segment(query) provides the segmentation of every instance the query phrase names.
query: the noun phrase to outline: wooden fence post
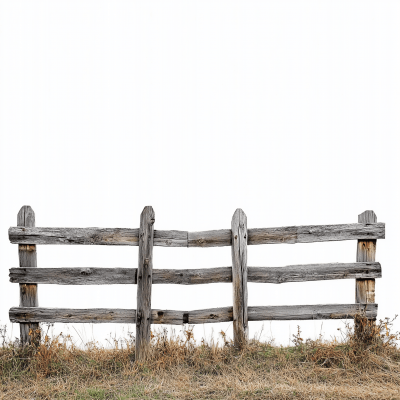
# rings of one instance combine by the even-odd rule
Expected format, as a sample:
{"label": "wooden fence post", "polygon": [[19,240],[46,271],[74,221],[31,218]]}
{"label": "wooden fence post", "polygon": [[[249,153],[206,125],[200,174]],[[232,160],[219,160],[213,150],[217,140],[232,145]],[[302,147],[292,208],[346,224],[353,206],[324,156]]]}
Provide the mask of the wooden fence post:
{"label": "wooden fence post", "polygon": [[232,218],[231,228],[232,230],[232,271],[233,293],[233,325],[234,343],[235,347],[242,349],[246,343],[248,338],[248,323],[247,300],[248,299],[247,284],[247,218],[245,214],[241,209],[237,209]]}
{"label": "wooden fence post", "polygon": [[144,361],[148,356],[151,338],[151,301],[152,279],[154,230],[155,214],[152,206],[146,206],[141,213],[139,235],[139,258],[137,276],[137,301],[136,324],[136,361]]}
{"label": "wooden fence post", "polygon": [[[21,268],[37,268],[37,260],[36,245],[28,244],[18,244],[19,256],[19,264]],[[38,301],[37,284],[19,284],[20,290],[20,307],[38,307]],[[35,214],[33,210],[30,206],[23,206],[20,210],[17,217],[17,225],[25,227],[35,227]],[[39,323],[20,323],[20,341],[22,345],[31,343],[33,335],[29,335],[30,331],[34,332],[39,329]],[[36,339],[39,339],[39,333],[36,333]]]}
{"label": "wooden fence post", "polygon": [[[356,279],[356,303],[375,303],[375,279]],[[376,239],[371,240],[358,240],[357,249],[357,262],[375,262],[376,244]],[[377,222],[377,217],[373,210],[367,210],[358,216],[358,223],[371,224]],[[355,329],[356,334],[360,334],[361,327],[356,324]]]}

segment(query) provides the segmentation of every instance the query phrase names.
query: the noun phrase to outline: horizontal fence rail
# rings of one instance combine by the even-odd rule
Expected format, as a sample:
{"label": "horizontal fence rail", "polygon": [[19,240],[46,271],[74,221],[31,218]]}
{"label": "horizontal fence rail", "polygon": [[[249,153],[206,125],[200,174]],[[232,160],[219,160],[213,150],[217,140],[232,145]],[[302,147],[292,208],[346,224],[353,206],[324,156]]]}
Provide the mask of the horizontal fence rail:
{"label": "horizontal fence rail", "polygon": [[[277,320],[310,320],[333,319],[352,319],[358,314],[365,313],[367,318],[377,318],[377,304],[370,303],[366,304],[349,304],[315,305],[277,306],[270,306],[248,307],[248,321]],[[76,309],[46,308],[16,307],[9,310],[10,321],[19,323],[23,322],[72,323],[136,323],[136,309]],[[179,325],[186,324],[197,324],[221,322],[229,322],[233,320],[233,307],[225,307],[190,311],[162,310],[155,309],[151,310],[151,324],[160,324]]]}
{"label": "horizontal fence rail", "polygon": [[[382,277],[381,264],[375,261],[377,239],[385,239],[385,224],[377,222],[375,212],[368,210],[358,216],[358,223],[350,224],[297,226],[247,229],[247,216],[241,209],[237,209],[232,218],[231,229],[214,230],[197,232],[154,229],[155,215],[152,207],[146,206],[140,216],[140,225],[139,229],[119,228],[112,229],[94,228],[45,228],[35,227],[35,215],[31,207],[23,206],[18,214],[17,226],[9,229],[10,242],[18,244],[20,267],[10,269],[10,281],[20,285],[20,307],[12,307],[9,312],[10,321],[20,323],[21,344],[30,343],[30,332],[39,327],[39,322],[58,323],[136,323],[135,356],[136,360],[144,360],[148,357],[151,338],[150,324],[167,324],[171,325],[233,322],[233,337],[235,347],[242,348],[248,340],[248,321],[288,320],[352,319],[360,313],[368,318],[370,324],[376,319],[378,306],[375,302],[375,279]],[[355,304],[301,305],[279,306],[248,306],[248,283],[270,283],[275,284],[329,280],[335,279],[354,279],[356,284]],[[281,267],[247,267],[247,245],[288,243],[288,244],[337,241],[357,240],[357,262],[292,265]],[[39,307],[37,295],[37,284],[90,285],[136,284],[136,309],[118,309],[98,308],[92,309],[46,308]],[[92,245],[139,246],[137,268],[37,268],[36,245],[43,244]],[[233,290],[233,306],[189,311],[151,309],[152,284],[176,284],[189,285],[231,282]],[[212,247],[231,246],[231,266],[199,269],[153,269],[153,246],[172,247]]]}
{"label": "horizontal fence rail", "polygon": [[[385,239],[385,223],[366,224],[358,223],[356,224],[295,226],[274,228],[260,228],[248,229],[248,245],[271,244],[285,243],[289,244],[331,241]],[[20,244],[53,244],[76,245],[115,245],[138,246],[139,240],[139,229],[131,229],[117,228],[113,229],[97,228],[56,228],[22,227],[9,227],[9,239],[11,243]],[[154,246],[171,247],[219,247],[232,246],[231,229],[224,229],[198,232],[154,230]]]}
{"label": "horizontal fence rail", "polygon": [[[247,282],[279,284],[289,282],[299,282],[344,279],[363,279],[380,278],[382,275],[380,262],[356,262],[352,263],[337,263],[294,265],[283,267],[247,267]],[[34,269],[28,268],[11,268],[10,273],[10,282],[17,283],[30,283],[72,285],[99,285],[122,284],[137,284],[137,268],[38,268]],[[195,269],[154,269],[152,273],[152,284],[178,284],[187,285],[232,282],[232,267],[221,267],[219,268]]]}

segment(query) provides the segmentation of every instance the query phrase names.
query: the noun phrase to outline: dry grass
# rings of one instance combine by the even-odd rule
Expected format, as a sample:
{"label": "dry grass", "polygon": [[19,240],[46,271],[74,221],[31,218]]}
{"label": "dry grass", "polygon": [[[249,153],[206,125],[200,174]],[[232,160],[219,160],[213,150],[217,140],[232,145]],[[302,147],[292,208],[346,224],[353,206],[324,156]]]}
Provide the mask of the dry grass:
{"label": "dry grass", "polygon": [[196,345],[190,328],[185,330],[183,336],[168,335],[164,329],[156,332],[152,340],[152,358],[144,364],[134,363],[134,340],[126,340],[123,346],[117,341],[114,349],[107,349],[94,343],[88,343],[85,349],[77,348],[68,336],[51,338],[43,333],[39,346],[22,347],[6,340],[6,335],[3,330],[3,344],[0,348],[0,359],[1,399],[323,399],[400,399],[400,351],[397,346],[399,335],[390,333],[391,321],[381,321],[375,327],[359,316],[356,335],[348,325],[342,332],[341,341],[302,340],[300,330],[293,338],[293,346],[284,348],[254,340],[250,342],[244,351],[237,351],[223,334],[224,345],[203,342]]}

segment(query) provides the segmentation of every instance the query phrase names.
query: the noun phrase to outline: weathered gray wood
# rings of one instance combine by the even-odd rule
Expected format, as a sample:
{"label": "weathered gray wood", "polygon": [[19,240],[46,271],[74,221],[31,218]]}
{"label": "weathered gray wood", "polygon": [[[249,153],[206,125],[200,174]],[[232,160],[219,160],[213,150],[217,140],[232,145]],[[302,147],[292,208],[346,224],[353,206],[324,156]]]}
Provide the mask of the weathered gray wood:
{"label": "weathered gray wood", "polygon": [[107,309],[103,308],[85,309],[51,308],[30,308],[24,307],[16,308],[10,308],[9,314],[10,322],[17,322],[25,321],[32,322],[43,322],[52,323],[56,322],[65,323],[136,323],[136,310],[132,309]]}
{"label": "weathered gray wood", "polygon": [[117,245],[138,246],[138,229],[112,228],[29,228],[11,227],[9,230],[9,238],[12,243],[18,243],[49,244],[84,245]]}
{"label": "weathered gray wood", "polygon": [[[356,281],[356,303],[375,303],[375,279],[361,279],[357,278]],[[357,262],[375,262],[376,244],[376,239],[371,240],[358,240],[357,247]],[[376,214],[372,211],[368,210],[358,216],[358,222],[365,224],[375,224],[377,220]]]}
{"label": "weathered gray wood", "polygon": [[33,273],[28,269],[11,268],[10,271],[10,282],[25,283],[38,283],[49,284],[72,285],[99,285],[122,284],[136,284],[137,268],[39,268],[35,269]]}
{"label": "weathered gray wood", "polygon": [[372,239],[385,238],[385,223],[368,224],[361,223],[357,224],[352,224],[299,226],[275,228],[249,229],[248,245],[267,244],[292,243],[305,243],[331,241],[337,241],[357,239]]}
{"label": "weathered gray wood", "polygon": [[328,263],[326,264],[319,264],[297,265],[282,267],[248,267],[248,282],[269,283],[279,284],[289,282],[300,282],[326,280],[364,278],[381,278],[381,265],[378,263]]}
{"label": "weathered gray wood", "polygon": [[311,305],[289,306],[248,307],[248,315],[249,321],[276,320],[310,320],[333,319],[352,319],[356,314],[365,313],[368,318],[376,317],[377,313],[377,304],[334,304],[330,305]]}
{"label": "weathered gray wood", "polygon": [[139,255],[137,277],[137,302],[136,325],[136,351],[135,356],[137,360],[143,361],[148,357],[151,338],[151,303],[152,281],[153,255],[154,231],[155,214],[152,206],[146,206],[141,213],[139,233]]}
{"label": "weathered gray wood", "polygon": [[225,307],[223,308],[216,308],[190,311],[170,310],[152,310],[152,324],[167,324],[172,325],[193,324],[197,324],[221,322],[228,322],[233,320],[233,311],[232,307]]}
{"label": "weathered gray wood", "polygon": [[[10,321],[18,323],[24,322],[73,323],[136,323],[136,310],[132,309],[69,309],[47,308],[16,307],[9,310]],[[356,314],[365,312],[368,318],[376,318],[377,312],[377,304],[344,304],[322,305],[278,306],[256,307],[248,307],[248,321],[279,320],[353,319]],[[185,323],[194,324],[221,322],[229,322],[233,320],[233,307],[225,307],[190,311],[163,310],[153,309],[151,315],[151,324],[157,324],[180,325]]]}
{"label": "weathered gray wood", "polygon": [[181,284],[186,285],[203,284],[227,282],[232,282],[232,267],[221,267],[219,268],[195,269],[159,269],[153,270],[153,284]]}
{"label": "weathered gray wood", "polygon": [[[32,244],[19,244],[19,262],[20,268],[28,269],[33,268],[37,268],[37,260],[36,245]],[[38,307],[38,297],[37,284],[29,283],[22,283],[19,285],[20,289],[20,300],[19,302],[21,307]],[[23,227],[35,227],[35,214],[33,210],[30,206],[22,206],[17,217],[17,225]],[[22,345],[31,343],[32,335],[29,334],[39,329],[39,323],[20,323],[20,340]],[[40,339],[38,333],[36,333],[36,339]]]}
{"label": "weathered gray wood", "polygon": [[243,210],[237,209],[232,218],[231,228],[232,242],[232,272],[233,294],[233,329],[234,343],[235,347],[242,348],[246,344],[248,337],[248,327],[247,304],[248,297],[247,288],[247,218]]}
{"label": "weathered gray wood", "polygon": [[[356,224],[300,226],[296,227],[262,228],[248,229],[248,245],[287,243],[312,243],[310,242],[373,239],[385,239],[385,223],[379,223],[375,224]],[[112,228],[107,229],[101,228],[32,228],[10,227],[9,232],[10,243],[33,244],[110,245],[119,245],[138,246],[138,229]],[[154,231],[154,245],[166,247],[212,247],[231,246],[231,230],[227,229],[199,232],[175,231]]]}
{"label": "weathered gray wood", "polygon": [[162,230],[154,230],[154,246],[171,247],[188,247],[188,231],[182,231],[172,230],[168,231]]}
{"label": "weathered gray wood", "polygon": [[[47,244],[93,245],[115,245],[138,246],[139,240],[139,229],[117,228],[45,228],[23,229],[16,227],[9,228],[9,236],[11,243],[24,243]],[[154,245],[168,247],[187,247],[188,235],[188,231],[166,231],[160,230],[154,232]]]}
{"label": "weathered gray wood", "polygon": [[[353,263],[338,263],[295,265],[283,267],[248,267],[248,282],[277,284],[289,282],[298,282],[339,279],[363,279],[378,278],[382,276],[380,263],[357,262]],[[17,283],[30,283],[72,285],[99,285],[122,284],[137,284],[137,268],[39,268],[35,269],[17,268],[10,268],[10,282]],[[232,267],[220,267],[218,268],[194,269],[153,269],[152,278],[152,284],[180,284],[187,285],[232,282]]]}
{"label": "weathered gray wood", "polygon": [[216,247],[231,246],[232,240],[231,236],[232,234],[230,229],[223,229],[221,230],[215,230],[195,232],[188,232],[188,247]]}

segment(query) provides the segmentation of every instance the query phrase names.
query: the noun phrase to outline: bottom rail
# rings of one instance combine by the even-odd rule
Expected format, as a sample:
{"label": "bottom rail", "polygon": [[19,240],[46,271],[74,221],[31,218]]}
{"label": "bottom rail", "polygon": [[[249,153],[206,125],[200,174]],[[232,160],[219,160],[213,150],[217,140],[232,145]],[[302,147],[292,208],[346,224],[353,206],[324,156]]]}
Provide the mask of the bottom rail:
{"label": "bottom rail", "polygon": [[[9,310],[10,321],[17,323],[33,322],[62,323],[126,323],[131,324],[136,323],[136,309],[107,309],[103,308],[85,309],[74,309],[27,307],[14,307]],[[374,303],[362,304],[354,304],[310,305],[288,306],[264,306],[248,307],[248,321],[277,320],[310,320],[333,319],[352,319],[358,314],[363,314],[370,319],[376,319],[378,305]],[[232,307],[217,308],[189,311],[164,310],[152,309],[152,324],[181,325],[186,323],[195,324],[222,322],[228,322],[233,320],[233,314]]]}

